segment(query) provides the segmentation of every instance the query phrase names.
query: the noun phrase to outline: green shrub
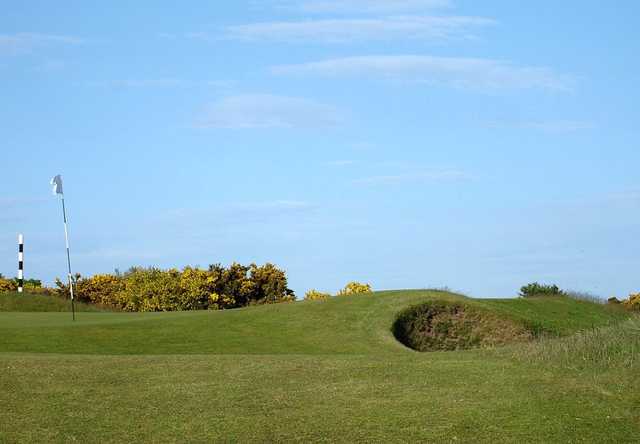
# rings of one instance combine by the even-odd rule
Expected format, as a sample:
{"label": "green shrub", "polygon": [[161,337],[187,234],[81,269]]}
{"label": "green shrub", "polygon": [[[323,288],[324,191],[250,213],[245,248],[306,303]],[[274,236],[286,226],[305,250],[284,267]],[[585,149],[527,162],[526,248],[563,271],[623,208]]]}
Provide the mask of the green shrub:
{"label": "green shrub", "polygon": [[314,289],[307,291],[305,295],[305,300],[326,300],[330,298],[331,296],[330,294],[321,292]]}
{"label": "green shrub", "polygon": [[364,284],[357,282],[349,282],[343,289],[338,292],[338,296],[345,296],[357,294],[372,293],[372,287],[368,284]]}
{"label": "green shrub", "polygon": [[520,296],[523,297],[554,296],[565,296],[565,293],[556,285],[547,285],[541,284],[537,283],[532,283],[522,287],[520,291]]}

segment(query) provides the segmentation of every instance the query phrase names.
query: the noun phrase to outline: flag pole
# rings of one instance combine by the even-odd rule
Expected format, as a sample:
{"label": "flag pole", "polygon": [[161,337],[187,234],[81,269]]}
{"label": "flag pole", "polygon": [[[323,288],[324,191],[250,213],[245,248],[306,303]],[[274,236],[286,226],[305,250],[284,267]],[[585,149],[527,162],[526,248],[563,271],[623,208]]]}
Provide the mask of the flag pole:
{"label": "flag pole", "polygon": [[68,278],[70,293],[71,300],[72,314],[73,321],[75,321],[74,291],[73,286],[73,281],[71,268],[69,243],[67,221],[65,203],[64,199],[64,195],[62,193],[61,198],[64,224],[65,238],[67,258],[68,270]]}
{"label": "flag pole", "polygon": [[61,200],[63,215],[65,237],[68,271],[68,279],[71,302],[72,314],[73,321],[75,321],[75,311],[74,296],[73,279],[71,267],[68,228],[63,188],[62,179],[61,175],[56,175],[50,182],[53,187],[53,194],[61,196]]}

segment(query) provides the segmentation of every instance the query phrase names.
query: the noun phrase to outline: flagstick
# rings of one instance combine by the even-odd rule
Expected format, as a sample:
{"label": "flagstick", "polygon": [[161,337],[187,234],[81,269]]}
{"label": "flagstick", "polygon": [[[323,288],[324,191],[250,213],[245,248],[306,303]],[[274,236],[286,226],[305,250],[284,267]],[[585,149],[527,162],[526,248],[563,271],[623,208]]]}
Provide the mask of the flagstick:
{"label": "flagstick", "polygon": [[75,316],[74,295],[72,275],[70,257],[70,252],[68,234],[67,221],[65,205],[64,199],[64,195],[61,195],[61,198],[63,214],[66,247],[68,267],[68,279],[70,291],[72,312],[73,321],[75,321]]}

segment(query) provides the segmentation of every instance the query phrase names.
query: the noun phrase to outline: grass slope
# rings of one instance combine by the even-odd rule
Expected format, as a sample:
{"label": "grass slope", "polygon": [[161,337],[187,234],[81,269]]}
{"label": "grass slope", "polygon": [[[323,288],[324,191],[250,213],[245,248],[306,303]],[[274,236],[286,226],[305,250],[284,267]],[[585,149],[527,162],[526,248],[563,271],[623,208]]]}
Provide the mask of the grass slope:
{"label": "grass slope", "polygon": [[[48,296],[39,294],[35,294],[10,292],[8,293],[0,294],[0,312],[71,312],[70,301],[54,296]],[[76,302],[75,307],[76,311],[83,312],[95,312],[104,311],[97,307],[92,305]]]}
{"label": "grass slope", "polygon": [[[420,354],[407,349],[394,340],[389,328],[397,312],[407,306],[434,298],[464,302],[561,335],[621,321],[626,314],[599,305],[562,298],[522,300],[470,300],[443,292],[407,291],[251,308],[224,312],[203,312],[136,314],[120,313],[82,313],[74,325],[63,313],[0,313],[0,441],[36,442],[76,441],[91,442],[142,441],[149,442],[218,441],[470,442],[632,442],[640,433],[639,398],[636,361],[594,368],[556,365],[535,356],[551,356],[539,348],[523,357],[520,348]],[[634,326],[627,333],[635,337]]]}
{"label": "grass slope", "polygon": [[[0,333],[5,339],[0,345],[0,351],[99,354],[353,354],[404,353],[404,348],[391,335],[390,328],[398,312],[404,307],[434,298],[452,301],[461,301],[485,310],[496,311],[505,317],[532,324],[552,334],[567,334],[582,328],[603,325],[625,317],[625,312],[618,310],[609,310],[600,305],[564,298],[546,298],[503,300],[473,300],[452,294],[437,292],[409,291],[405,292],[383,292],[370,296],[333,298],[327,301],[260,306],[228,311],[204,311],[169,313],[85,313],[78,316],[76,323],[71,323],[67,313],[0,313]],[[43,335],[43,326],[48,330]]]}

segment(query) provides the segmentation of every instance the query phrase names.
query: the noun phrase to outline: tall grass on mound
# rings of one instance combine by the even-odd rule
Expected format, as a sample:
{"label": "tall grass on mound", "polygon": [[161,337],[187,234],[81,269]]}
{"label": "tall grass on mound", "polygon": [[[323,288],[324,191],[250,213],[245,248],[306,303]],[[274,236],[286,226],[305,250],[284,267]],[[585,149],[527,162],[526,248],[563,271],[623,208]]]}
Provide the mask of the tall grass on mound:
{"label": "tall grass on mound", "polygon": [[550,367],[558,367],[583,370],[584,369],[610,369],[614,368],[627,369],[640,369],[640,318],[637,317],[614,325],[586,330],[567,337],[559,338],[548,338],[519,347],[514,353],[517,359],[534,364],[539,364]]}
{"label": "tall grass on mound", "polygon": [[600,296],[587,292],[570,290],[565,293],[566,296],[577,300],[589,302],[597,304],[605,304],[606,300]]}

